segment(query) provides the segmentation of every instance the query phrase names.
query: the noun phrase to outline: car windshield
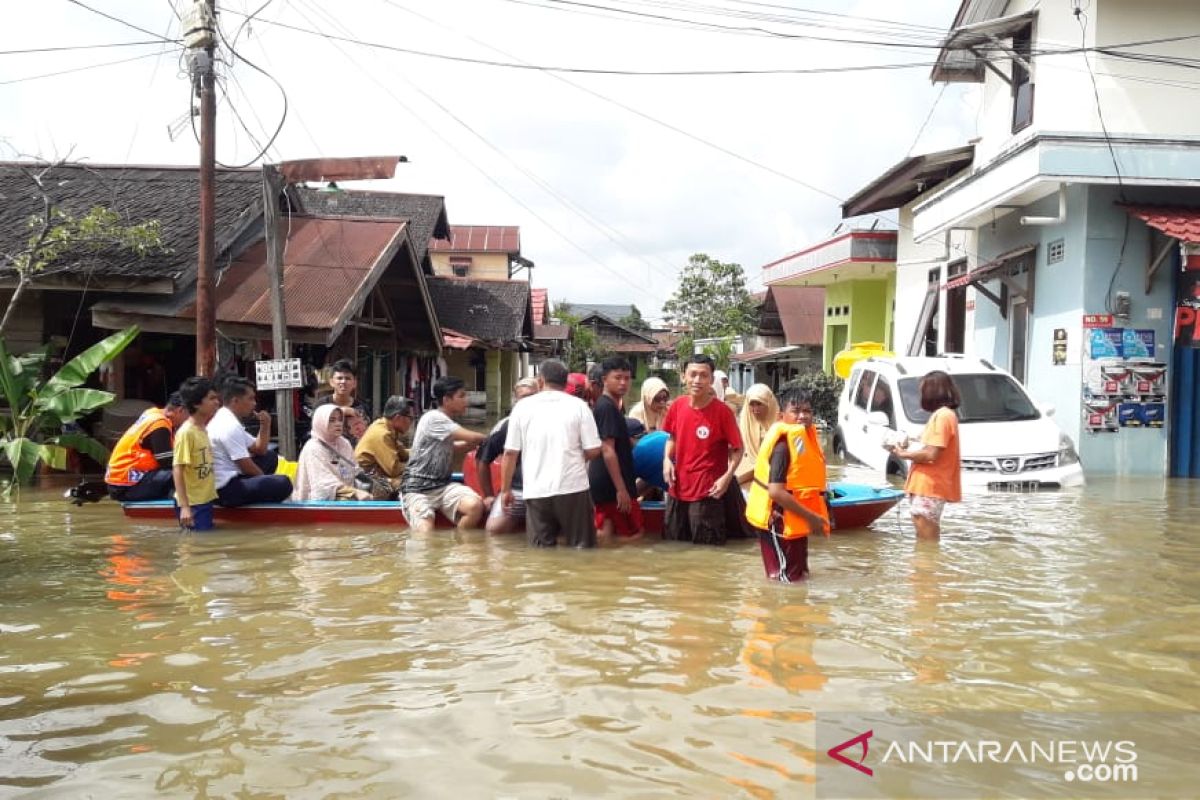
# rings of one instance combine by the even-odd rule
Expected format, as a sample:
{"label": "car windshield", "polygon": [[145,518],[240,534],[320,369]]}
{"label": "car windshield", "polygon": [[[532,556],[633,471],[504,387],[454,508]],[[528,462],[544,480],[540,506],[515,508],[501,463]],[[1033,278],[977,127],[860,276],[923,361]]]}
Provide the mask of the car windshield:
{"label": "car windshield", "polygon": [[[961,423],[1018,421],[1038,419],[1041,415],[1028,396],[1016,381],[1007,375],[995,374],[955,374],[953,379],[960,392],[962,401],[958,413]],[[920,378],[903,378],[899,382],[899,391],[906,416],[914,422],[925,423],[931,414],[921,408],[919,390]]]}

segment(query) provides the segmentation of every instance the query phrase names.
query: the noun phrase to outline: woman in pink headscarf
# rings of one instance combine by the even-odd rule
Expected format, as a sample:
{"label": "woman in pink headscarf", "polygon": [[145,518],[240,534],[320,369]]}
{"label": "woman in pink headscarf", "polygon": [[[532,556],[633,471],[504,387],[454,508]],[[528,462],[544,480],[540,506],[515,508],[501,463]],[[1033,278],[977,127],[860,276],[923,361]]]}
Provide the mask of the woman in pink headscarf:
{"label": "woman in pink headscarf", "polygon": [[370,500],[370,493],[355,487],[353,482],[358,469],[351,446],[343,436],[344,414],[341,408],[333,404],[324,404],[316,409],[313,416],[310,438],[300,453],[294,489],[291,499],[295,501],[316,500]]}

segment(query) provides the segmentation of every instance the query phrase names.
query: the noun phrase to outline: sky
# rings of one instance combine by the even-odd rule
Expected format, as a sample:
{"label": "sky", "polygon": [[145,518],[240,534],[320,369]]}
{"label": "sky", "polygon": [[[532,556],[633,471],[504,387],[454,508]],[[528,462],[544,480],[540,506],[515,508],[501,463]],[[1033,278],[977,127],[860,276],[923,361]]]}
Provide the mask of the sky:
{"label": "sky", "polygon": [[[692,253],[743,265],[751,290],[760,288],[761,266],[829,237],[841,220],[839,203],[908,155],[959,146],[976,134],[977,98],[974,85],[931,85],[928,69],[960,0],[752,2],[748,0],[341,0],[217,0],[222,31],[217,160],[232,165],[317,157],[405,155],[394,179],[357,187],[443,195],[452,225],[519,225],[523,255],[534,262],[533,285],[548,288],[552,302],[634,303],[648,320],[656,320]],[[189,123],[190,87],[177,40],[188,0],[40,0],[6,9],[0,36],[0,158],[34,157],[123,164],[197,164],[199,150]],[[146,44],[19,52],[129,42]],[[880,65],[918,65],[891,69],[860,69]]]}

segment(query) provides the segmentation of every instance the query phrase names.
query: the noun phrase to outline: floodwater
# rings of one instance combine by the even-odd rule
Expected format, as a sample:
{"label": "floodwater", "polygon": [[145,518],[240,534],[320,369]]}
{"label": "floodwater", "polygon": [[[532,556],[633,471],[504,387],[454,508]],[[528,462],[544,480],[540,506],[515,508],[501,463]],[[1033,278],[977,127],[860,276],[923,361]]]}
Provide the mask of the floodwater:
{"label": "floodwater", "polygon": [[[830,712],[1179,712],[1200,707],[1200,524],[1200,482],[1095,480],[1080,492],[975,496],[949,510],[941,543],[917,544],[906,516],[892,511],[871,529],[812,542],[812,581],[798,587],[766,584],[756,547],[748,543],[710,550],[653,541],[594,551],[532,551],[517,537],[375,529],[229,527],[210,534],[183,534],[165,524],[127,521],[111,501],[76,509],[49,489],[27,490],[16,505],[0,505],[0,797],[368,798],[573,797],[802,797],[814,795],[814,720]],[[1138,741],[1139,753],[1175,744],[1180,732],[1168,725]],[[1033,796],[1040,787],[1017,783],[1007,796]],[[1194,760],[1179,767],[1194,789]]]}

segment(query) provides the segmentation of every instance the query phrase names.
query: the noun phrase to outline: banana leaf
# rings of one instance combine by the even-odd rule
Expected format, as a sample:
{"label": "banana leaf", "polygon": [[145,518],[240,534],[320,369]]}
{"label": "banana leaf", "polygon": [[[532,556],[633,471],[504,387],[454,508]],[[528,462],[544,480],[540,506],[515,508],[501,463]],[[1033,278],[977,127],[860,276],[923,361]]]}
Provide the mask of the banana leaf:
{"label": "banana leaf", "polygon": [[85,434],[63,434],[55,437],[55,443],[63,447],[74,449],[78,452],[91,458],[104,467],[107,463],[111,452],[95,439]]}
{"label": "banana leaf", "polygon": [[0,389],[10,409],[10,413],[15,413],[20,406],[23,394],[18,376],[14,374],[15,360],[10,357],[2,339],[0,339]]}
{"label": "banana leaf", "polygon": [[26,438],[17,438],[4,443],[3,452],[13,469],[13,484],[27,483],[34,473],[38,462],[43,459],[50,460],[53,456],[45,446],[34,442]]}
{"label": "banana leaf", "polygon": [[48,380],[40,393],[43,398],[56,395],[67,390],[81,385],[100,366],[118,355],[140,332],[139,327],[135,325],[113,334],[97,343],[81,353],[65,365],[53,376]]}
{"label": "banana leaf", "polygon": [[86,388],[72,388],[50,396],[42,395],[33,403],[36,410],[50,413],[56,416],[59,422],[72,422],[84,415],[111,402],[115,396],[111,392]]}

